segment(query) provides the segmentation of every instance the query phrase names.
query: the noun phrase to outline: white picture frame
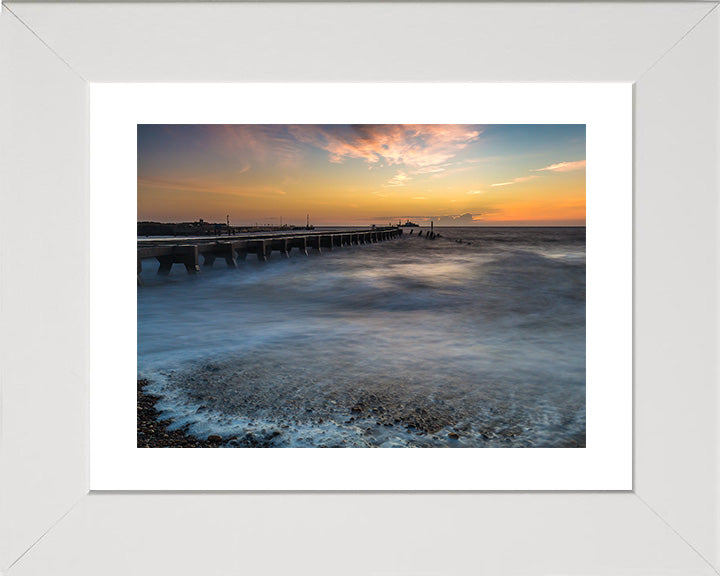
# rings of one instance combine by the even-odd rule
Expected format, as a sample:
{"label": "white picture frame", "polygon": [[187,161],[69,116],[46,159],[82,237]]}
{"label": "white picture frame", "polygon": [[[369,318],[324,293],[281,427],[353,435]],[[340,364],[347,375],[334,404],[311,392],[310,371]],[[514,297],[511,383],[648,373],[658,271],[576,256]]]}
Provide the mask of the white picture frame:
{"label": "white picture frame", "polygon": [[[0,381],[2,385],[2,485],[0,523],[0,571],[11,575],[205,573],[433,575],[475,572],[498,574],[716,574],[720,563],[718,500],[717,288],[718,96],[720,17],[716,2],[640,4],[172,4],[35,4],[6,4],[0,17],[0,63],[2,126],[0,133]],[[499,81],[634,82],[635,102],[634,490],[617,493],[531,493],[515,492],[425,493],[88,493],[88,172],[88,85],[93,82],[164,81]]]}

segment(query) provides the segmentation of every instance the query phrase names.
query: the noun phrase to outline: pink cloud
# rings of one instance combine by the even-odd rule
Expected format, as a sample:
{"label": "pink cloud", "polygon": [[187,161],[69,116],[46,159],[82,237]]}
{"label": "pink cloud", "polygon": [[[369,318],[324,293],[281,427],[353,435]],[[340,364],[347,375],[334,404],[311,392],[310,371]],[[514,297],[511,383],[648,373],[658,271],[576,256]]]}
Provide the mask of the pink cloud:
{"label": "pink cloud", "polygon": [[567,172],[584,169],[586,168],[586,160],[579,160],[581,161],[567,162],[562,162],[550,165],[543,168],[531,170],[534,171],[542,171],[563,172]]}
{"label": "pink cloud", "polygon": [[475,127],[463,125],[361,125],[349,127],[328,127],[308,125],[289,126],[290,132],[300,141],[327,151],[331,162],[341,163],[348,159],[361,159],[371,165],[404,165],[412,169],[422,169],[446,163],[479,137],[481,131]]}
{"label": "pink cloud", "polygon": [[531,176],[519,177],[514,179],[510,181],[498,183],[491,184],[490,186],[492,187],[505,186],[514,184],[530,180],[536,177],[535,175],[529,175]]}

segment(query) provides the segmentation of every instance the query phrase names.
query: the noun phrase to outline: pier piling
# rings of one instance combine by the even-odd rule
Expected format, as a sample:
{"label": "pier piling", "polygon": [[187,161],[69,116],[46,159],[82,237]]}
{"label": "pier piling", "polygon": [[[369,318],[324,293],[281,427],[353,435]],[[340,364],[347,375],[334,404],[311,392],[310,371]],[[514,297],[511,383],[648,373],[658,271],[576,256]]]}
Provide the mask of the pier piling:
{"label": "pier piling", "polygon": [[260,262],[266,262],[274,249],[288,259],[293,248],[307,256],[309,247],[322,253],[323,248],[331,250],[345,246],[374,243],[399,237],[404,231],[399,228],[381,228],[377,229],[342,232],[336,231],[275,235],[264,234],[230,237],[204,238],[187,238],[180,245],[173,239],[139,240],[137,250],[137,285],[142,286],[143,259],[155,259],[158,263],[158,275],[168,275],[174,264],[183,264],[189,274],[200,273],[200,255],[203,268],[211,268],[218,258],[224,259],[228,268],[236,268],[238,260],[244,261],[248,253],[255,254]]}
{"label": "pier piling", "polygon": [[184,265],[188,273],[194,274],[200,271],[199,260],[199,251],[197,245],[179,245],[171,247],[170,253],[160,255],[156,256],[159,263],[158,274],[165,275],[169,274],[173,264],[180,263]]}
{"label": "pier piling", "polygon": [[235,249],[232,243],[228,242],[216,242],[217,250],[217,255],[224,258],[226,262],[227,267],[232,268],[236,268],[237,264],[235,256]]}
{"label": "pier piling", "polygon": [[308,237],[306,241],[308,246],[314,249],[319,253],[322,253],[322,237],[318,235],[316,236],[312,236]]}
{"label": "pier piling", "polygon": [[251,251],[255,252],[259,261],[265,262],[270,254],[271,250],[270,242],[263,240],[253,240],[248,243]]}
{"label": "pier piling", "polygon": [[206,253],[204,254],[203,255],[203,267],[212,267],[216,258],[215,254],[211,253]]}
{"label": "pier piling", "polygon": [[289,252],[292,247],[290,243],[288,238],[279,238],[273,239],[270,243],[272,249],[281,252],[282,256],[289,259]]}
{"label": "pier piling", "polygon": [[332,252],[334,244],[333,235],[327,235],[320,237],[321,239],[321,247],[326,248]]}
{"label": "pier piling", "polygon": [[301,236],[303,237],[291,238],[290,243],[291,241],[291,246],[299,249],[299,251],[305,255],[307,255],[308,240],[306,236]]}
{"label": "pier piling", "polygon": [[233,247],[234,251],[236,255],[236,261],[245,261],[247,256],[248,250],[248,241],[235,241],[231,243]]}

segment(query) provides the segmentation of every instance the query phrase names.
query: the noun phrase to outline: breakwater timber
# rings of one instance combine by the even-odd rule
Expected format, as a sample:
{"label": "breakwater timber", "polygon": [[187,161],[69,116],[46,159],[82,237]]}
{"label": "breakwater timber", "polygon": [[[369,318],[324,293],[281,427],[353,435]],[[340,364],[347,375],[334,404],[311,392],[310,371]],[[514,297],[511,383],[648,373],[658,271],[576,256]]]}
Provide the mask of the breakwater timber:
{"label": "breakwater timber", "polygon": [[206,238],[164,239],[138,240],[137,255],[137,282],[140,287],[143,283],[141,277],[143,269],[143,260],[156,260],[159,264],[157,273],[163,275],[169,274],[174,264],[184,265],[187,272],[192,274],[200,272],[202,266],[211,267],[218,258],[225,261],[227,267],[236,268],[238,259],[244,260],[248,254],[256,255],[259,261],[266,261],[273,251],[277,251],[287,258],[294,249],[307,256],[309,248],[320,252],[345,246],[374,243],[395,238],[403,234],[402,228],[385,227],[347,231],[339,231],[257,234]]}

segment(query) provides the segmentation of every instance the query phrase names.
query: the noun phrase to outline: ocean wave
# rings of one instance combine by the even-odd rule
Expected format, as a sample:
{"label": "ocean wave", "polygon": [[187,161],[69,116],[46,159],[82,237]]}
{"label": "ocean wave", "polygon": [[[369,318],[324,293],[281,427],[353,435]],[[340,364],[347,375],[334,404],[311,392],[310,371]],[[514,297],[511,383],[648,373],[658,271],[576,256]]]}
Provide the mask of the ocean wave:
{"label": "ocean wave", "polygon": [[561,231],[446,230],[436,241],[406,236],[400,240],[259,264],[249,260],[236,270],[214,269],[195,278],[175,274],[138,292],[138,376],[150,380],[164,415],[199,436],[218,434],[240,446],[248,432],[274,446],[541,446],[584,445],[585,413],[585,287],[584,233],[570,228],[563,244]]}

